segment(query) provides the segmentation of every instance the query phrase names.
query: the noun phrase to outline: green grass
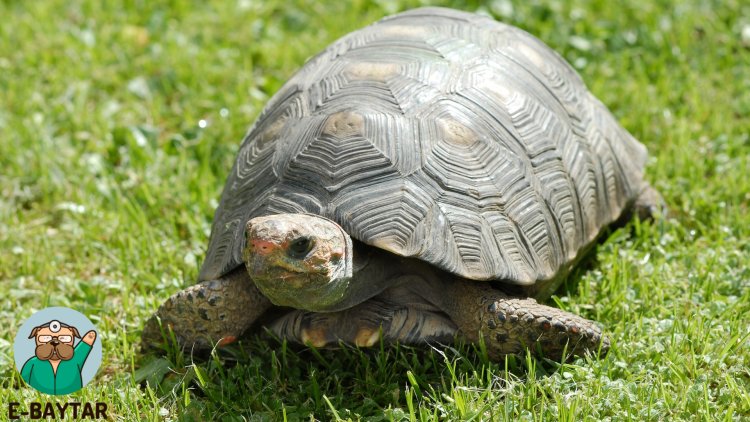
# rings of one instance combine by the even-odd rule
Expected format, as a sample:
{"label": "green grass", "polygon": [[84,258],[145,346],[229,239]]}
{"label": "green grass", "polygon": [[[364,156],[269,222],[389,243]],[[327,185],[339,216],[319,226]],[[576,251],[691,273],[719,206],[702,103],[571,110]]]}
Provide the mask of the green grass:
{"label": "green grass", "polygon": [[52,400],[24,387],[13,365],[12,339],[21,323],[35,311],[48,306],[70,306],[90,316],[101,332],[105,359],[97,377],[75,400],[108,402],[115,420],[332,419],[617,420],[747,420],[750,416],[750,64],[750,6],[742,0],[614,3],[598,0],[467,3],[444,3],[461,9],[482,11],[534,33],[575,65],[590,88],[651,152],[647,178],[665,195],[671,217],[656,223],[632,223],[610,234],[554,300],[560,307],[600,321],[614,343],[606,359],[580,359],[566,365],[520,358],[491,364],[472,346],[436,351],[391,346],[375,350],[293,351],[283,345],[256,338],[203,360],[168,352],[167,357],[143,356],[137,347],[143,322],[170,294],[194,282],[205,251],[212,216],[240,139],[270,96],[309,57],[340,36],[390,13],[418,5],[417,1],[359,0],[348,4],[289,1],[188,2],[108,1],[0,1],[0,215],[0,335],[1,406],[10,401]]}

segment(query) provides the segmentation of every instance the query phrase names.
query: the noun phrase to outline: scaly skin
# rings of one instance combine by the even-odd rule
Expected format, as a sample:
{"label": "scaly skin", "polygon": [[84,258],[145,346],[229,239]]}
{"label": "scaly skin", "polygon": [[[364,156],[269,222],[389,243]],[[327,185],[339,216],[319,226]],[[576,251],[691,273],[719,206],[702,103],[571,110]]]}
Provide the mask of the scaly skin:
{"label": "scaly skin", "polygon": [[609,340],[603,336],[600,328],[592,321],[562,310],[537,303],[534,299],[511,297],[491,287],[486,283],[467,280],[459,280],[448,284],[450,289],[449,300],[444,301],[444,309],[459,328],[460,332],[468,341],[478,342],[481,334],[491,358],[496,359],[509,354],[522,354],[528,347],[534,354],[557,360],[583,354],[588,352],[606,354],[609,348]]}
{"label": "scaly skin", "polygon": [[[244,268],[240,267],[222,278],[217,280],[205,281],[176,293],[168,299],[146,323],[142,336],[144,348],[159,346],[163,342],[162,328],[166,334],[168,326],[174,333],[178,343],[182,348],[210,349],[216,345],[224,345],[234,342],[241,334],[247,330],[258,317],[271,307],[271,303],[255,286]],[[157,318],[161,320],[161,330]]]}

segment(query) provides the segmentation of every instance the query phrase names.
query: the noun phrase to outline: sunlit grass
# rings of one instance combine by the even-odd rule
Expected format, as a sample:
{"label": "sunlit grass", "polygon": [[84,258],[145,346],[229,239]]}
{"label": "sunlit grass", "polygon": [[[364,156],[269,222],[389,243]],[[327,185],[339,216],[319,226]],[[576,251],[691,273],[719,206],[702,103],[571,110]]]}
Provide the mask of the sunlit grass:
{"label": "sunlit grass", "polygon": [[448,420],[741,420],[750,418],[750,123],[750,7],[741,1],[635,2],[616,5],[602,0],[452,3],[453,7],[493,14],[538,36],[575,65],[590,88],[651,152],[647,178],[663,193],[670,207],[670,218],[654,223],[632,223],[610,234],[553,300],[559,306],[600,322],[613,340],[613,350],[604,359],[581,359],[566,365],[521,358],[491,364],[477,348],[463,345],[432,350],[388,346],[366,351],[349,348],[335,351],[296,350],[260,337],[200,359],[170,351],[164,356],[140,354],[138,343],[143,322],[168,295],[194,282],[205,252],[212,216],[240,140],[267,100],[303,62],[339,36],[393,12],[420,5],[417,1],[288,2],[154,2],[0,1],[0,245],[0,299],[2,402],[48,399],[23,386],[13,364],[11,341],[22,321],[44,306],[70,306],[90,316],[101,332],[105,360],[94,383],[75,395],[76,400],[107,401],[116,420],[304,419]]}

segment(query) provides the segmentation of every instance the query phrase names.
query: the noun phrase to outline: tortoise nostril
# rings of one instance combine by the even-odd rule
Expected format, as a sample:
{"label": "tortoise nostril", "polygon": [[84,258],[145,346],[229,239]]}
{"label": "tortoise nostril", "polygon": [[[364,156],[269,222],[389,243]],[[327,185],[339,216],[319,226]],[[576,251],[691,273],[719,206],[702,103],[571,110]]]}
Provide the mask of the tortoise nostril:
{"label": "tortoise nostril", "polygon": [[276,249],[276,245],[271,242],[267,241],[259,240],[251,240],[251,249],[256,253],[262,255],[266,255],[272,253]]}

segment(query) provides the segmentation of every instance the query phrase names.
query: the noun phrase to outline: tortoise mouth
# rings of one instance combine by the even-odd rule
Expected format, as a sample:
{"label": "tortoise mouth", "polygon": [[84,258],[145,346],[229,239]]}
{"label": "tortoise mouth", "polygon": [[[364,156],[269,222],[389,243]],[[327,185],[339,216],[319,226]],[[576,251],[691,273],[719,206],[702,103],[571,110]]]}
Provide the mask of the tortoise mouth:
{"label": "tortoise mouth", "polygon": [[282,262],[271,264],[262,257],[257,257],[253,261],[246,264],[250,276],[260,291],[276,305],[316,311],[338,310],[336,305],[340,303],[345,296],[348,285],[348,280],[341,280],[327,270],[308,268],[300,269],[293,265],[286,265]]}
{"label": "tortoise mouth", "polygon": [[256,275],[254,279],[260,278],[265,279],[270,283],[274,282],[296,288],[313,287],[319,287],[326,284],[331,280],[326,280],[325,273],[321,271],[301,271],[283,266],[269,267],[262,276]]}
{"label": "tortoise mouth", "polygon": [[275,305],[318,312],[335,311],[345,309],[348,305],[342,306],[342,301],[346,296],[346,292],[349,286],[348,280],[329,279],[324,277],[314,277],[314,274],[289,272],[282,269],[272,269],[261,276],[251,277],[258,288]]}
{"label": "tortoise mouth", "polygon": [[254,279],[266,280],[270,282],[287,283],[299,287],[307,285],[323,285],[330,281],[329,268],[310,265],[304,261],[298,262],[289,262],[284,258],[248,255],[246,258],[246,266],[250,275]]}

